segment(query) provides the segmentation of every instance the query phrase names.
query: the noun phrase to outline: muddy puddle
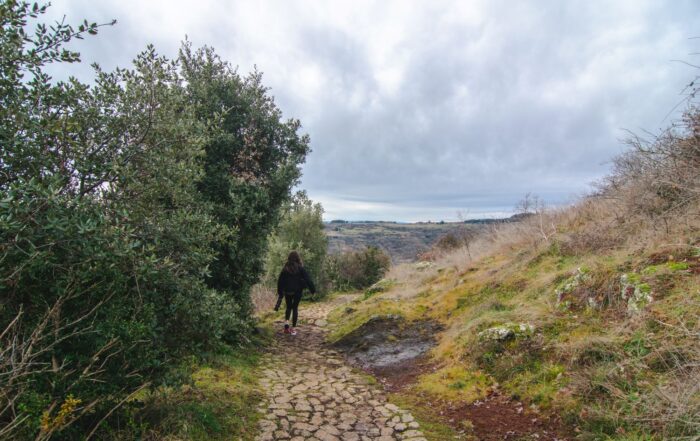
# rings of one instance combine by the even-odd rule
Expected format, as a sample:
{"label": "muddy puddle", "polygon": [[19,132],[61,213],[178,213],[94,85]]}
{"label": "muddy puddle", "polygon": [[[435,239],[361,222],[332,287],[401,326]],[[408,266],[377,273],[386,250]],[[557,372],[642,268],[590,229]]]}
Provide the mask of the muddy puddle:
{"label": "muddy puddle", "polygon": [[440,324],[430,321],[420,321],[408,322],[400,316],[376,316],[332,345],[337,349],[343,352],[350,363],[365,370],[376,372],[385,372],[414,363],[421,358],[436,344],[436,334],[443,329]]}

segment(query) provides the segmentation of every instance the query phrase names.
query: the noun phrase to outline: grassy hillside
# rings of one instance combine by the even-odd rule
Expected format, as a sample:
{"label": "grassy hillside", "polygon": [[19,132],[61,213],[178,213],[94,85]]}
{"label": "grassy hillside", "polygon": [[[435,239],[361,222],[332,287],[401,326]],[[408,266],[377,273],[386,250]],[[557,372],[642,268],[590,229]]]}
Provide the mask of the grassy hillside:
{"label": "grassy hillside", "polygon": [[537,210],[526,220],[485,230],[469,256],[462,251],[444,253],[434,261],[399,265],[392,269],[386,291],[369,295],[351,307],[335,311],[332,318],[342,325],[330,338],[335,341],[377,315],[399,315],[410,321],[432,319],[445,326],[428,360],[437,369],[419,376],[403,396],[423,396],[423,403],[451,408],[496,394],[509,397],[544,415],[558,415],[580,439],[614,439],[623,440],[700,439],[700,227],[698,223],[697,176],[700,154],[697,118],[689,118],[688,133],[668,133],[649,144],[640,145],[616,161],[616,167],[600,193],[562,210]]}
{"label": "grassy hillside", "polygon": [[577,256],[567,254],[554,242],[547,246],[505,246],[474,262],[457,262],[446,258],[423,270],[414,264],[396,268],[390,276],[395,281],[387,292],[372,296],[353,307],[354,312],[336,311],[336,319],[346,325],[331,338],[338,338],[376,314],[399,314],[411,320],[433,318],[447,327],[431,355],[441,368],[435,373],[420,377],[414,388],[448,401],[475,401],[496,389],[548,412],[563,412],[568,422],[593,435],[605,434],[631,440],[625,433],[643,433],[660,437],[700,435],[698,381],[700,293],[700,248],[688,243]]}

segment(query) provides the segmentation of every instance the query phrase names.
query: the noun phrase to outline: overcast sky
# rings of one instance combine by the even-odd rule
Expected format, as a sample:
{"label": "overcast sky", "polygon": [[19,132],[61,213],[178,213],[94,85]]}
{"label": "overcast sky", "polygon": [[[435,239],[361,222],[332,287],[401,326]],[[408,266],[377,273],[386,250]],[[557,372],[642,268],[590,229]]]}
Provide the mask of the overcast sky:
{"label": "overcast sky", "polygon": [[[125,67],[150,42],[163,54],[174,57],[185,34],[197,46],[210,45],[244,74],[257,66],[286,116],[300,119],[312,145],[300,187],[325,206],[327,219],[455,220],[460,212],[468,218],[507,215],[527,191],[539,195],[550,204],[564,204],[590,189],[590,183],[607,173],[610,159],[623,150],[624,130],[655,132],[671,123],[666,116],[681,99],[680,92],[697,72],[676,60],[698,62],[700,27],[700,1],[487,1],[298,1],[52,0],[51,17],[67,14],[68,21],[118,19],[118,24],[74,46],[87,62],[97,61],[104,68]],[[79,66],[71,72],[88,81],[89,70]]]}

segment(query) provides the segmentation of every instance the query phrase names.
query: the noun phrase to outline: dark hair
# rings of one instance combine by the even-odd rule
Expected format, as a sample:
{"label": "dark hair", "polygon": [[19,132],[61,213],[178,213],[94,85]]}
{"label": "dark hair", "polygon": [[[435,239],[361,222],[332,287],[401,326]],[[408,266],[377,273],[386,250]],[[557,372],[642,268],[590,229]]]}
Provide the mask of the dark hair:
{"label": "dark hair", "polygon": [[300,255],[297,251],[291,251],[288,256],[287,261],[284,266],[282,271],[292,274],[297,274],[303,265]]}

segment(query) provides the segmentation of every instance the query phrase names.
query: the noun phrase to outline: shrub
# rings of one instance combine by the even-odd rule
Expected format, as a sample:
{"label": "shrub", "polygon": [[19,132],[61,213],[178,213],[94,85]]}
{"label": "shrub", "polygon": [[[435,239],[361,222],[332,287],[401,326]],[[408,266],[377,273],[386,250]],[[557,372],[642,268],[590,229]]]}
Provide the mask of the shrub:
{"label": "shrub", "polygon": [[448,233],[437,239],[439,240],[435,243],[435,247],[442,250],[453,250],[463,245],[462,241],[457,234],[453,233]]}
{"label": "shrub", "polygon": [[[681,119],[670,128],[649,140],[633,134],[627,142],[631,148],[626,152],[615,159],[613,171],[600,185],[602,196],[616,201],[622,209],[618,219],[622,221],[628,221],[640,218],[662,223],[664,228],[668,231],[672,222],[676,221],[679,214],[686,214],[697,209],[700,186],[697,171],[700,165],[700,115],[699,109],[692,104]],[[691,83],[691,98],[697,96],[697,87],[693,88]]]}
{"label": "shrub", "polygon": [[336,289],[344,290],[349,289],[364,289],[369,287],[380,280],[388,270],[391,264],[390,258],[387,253],[377,247],[369,246],[363,250],[355,251],[351,251],[340,254],[329,256],[326,263],[326,270]]}
{"label": "shrub", "polygon": [[440,237],[433,245],[431,249],[418,255],[418,260],[427,261],[434,261],[440,256],[446,253],[450,253],[459,250],[463,251],[468,259],[472,260],[472,248],[479,235],[479,230],[470,225],[464,225],[456,231],[450,232]]}
{"label": "shrub", "polygon": [[388,279],[382,279],[377,282],[373,284],[365,290],[363,298],[366,300],[378,293],[381,293],[387,291],[393,287],[395,283],[394,280]]}

